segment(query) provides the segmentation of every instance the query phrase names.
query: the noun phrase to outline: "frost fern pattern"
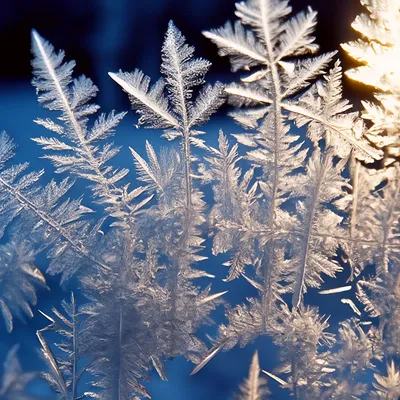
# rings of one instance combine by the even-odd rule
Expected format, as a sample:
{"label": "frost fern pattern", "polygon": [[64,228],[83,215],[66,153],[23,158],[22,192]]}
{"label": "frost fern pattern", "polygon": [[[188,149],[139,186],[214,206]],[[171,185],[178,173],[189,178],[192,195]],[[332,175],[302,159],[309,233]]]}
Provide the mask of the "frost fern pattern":
{"label": "frost fern pattern", "polygon": [[[361,114],[343,96],[343,70],[336,52],[321,54],[314,35],[318,14],[310,8],[293,16],[288,0],[249,0],[236,3],[236,22],[203,32],[218,48],[219,55],[229,58],[233,73],[243,72],[236,82],[207,84],[206,79],[211,63],[194,55],[195,50],[171,21],[161,51],[161,78],[154,83],[141,71],[108,73],[128,96],[134,112],[139,116],[136,130],[147,128],[158,131],[167,142],[158,152],[149,137],[143,148],[129,148],[133,169],[115,167],[118,152],[126,152],[111,141],[127,112],[102,113],[94,102],[98,89],[86,76],[74,77],[74,64],[36,32],[32,30],[33,86],[48,117],[35,119],[44,134],[34,139],[61,178],[46,181],[47,171],[30,171],[28,163],[14,163],[15,144],[5,132],[0,134],[0,308],[6,330],[12,333],[16,318],[24,321],[36,314],[37,292],[48,289],[47,276],[57,275],[66,289],[78,282],[61,306],[37,312],[48,323],[36,332],[46,370],[40,374],[60,400],[128,400],[152,397],[146,382],[153,369],[162,381],[168,381],[168,360],[184,357],[195,365],[192,374],[196,374],[223,351],[245,346],[264,336],[278,349],[273,371],[262,367],[265,350],[260,346],[249,364],[249,373],[235,393],[238,400],[265,400],[274,398],[276,385],[297,400],[370,399],[397,399],[400,395],[400,331],[398,327],[400,296],[400,178],[396,72],[381,64],[396,55],[399,3],[395,0],[362,0],[368,12],[356,18],[353,26],[364,38],[341,46],[361,65],[345,73],[350,78],[374,87],[377,104],[363,101]],[[23,371],[17,357],[18,346],[9,351],[3,372],[0,399],[33,399],[28,387],[37,374]],[[229,269],[223,283],[228,290],[240,278],[253,290],[244,303],[229,304],[227,290],[213,292],[210,281],[215,276],[205,271],[206,246]],[[207,143],[208,120],[226,103],[241,132],[230,135],[220,129],[216,146]],[[310,299],[316,290],[322,298],[348,306],[349,317],[339,323],[336,332]],[[215,325],[213,313],[219,305],[225,314],[209,344],[204,338],[203,329]],[[88,190],[76,199],[70,195],[77,181],[88,182]],[[39,257],[47,259],[45,272],[35,265]],[[134,173],[141,186],[132,185]]]}

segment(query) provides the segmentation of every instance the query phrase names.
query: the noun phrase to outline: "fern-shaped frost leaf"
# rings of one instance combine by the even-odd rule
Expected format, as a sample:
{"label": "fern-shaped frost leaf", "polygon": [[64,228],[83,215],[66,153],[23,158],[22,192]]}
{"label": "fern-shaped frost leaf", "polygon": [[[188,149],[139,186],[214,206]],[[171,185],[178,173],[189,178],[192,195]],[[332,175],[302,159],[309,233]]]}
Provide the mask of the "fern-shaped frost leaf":
{"label": "fern-shaped frost leaf", "polygon": [[[266,46],[276,47],[277,41],[284,28],[281,20],[293,11],[289,5],[289,1],[269,0],[250,0],[237,3],[235,15],[240,18],[243,24],[251,26],[255,31],[259,40]],[[271,54],[270,56],[270,62],[272,62]]]}
{"label": "fern-shaped frost leaf", "polygon": [[[163,137],[169,140],[179,139],[180,151],[162,149],[158,155],[150,144],[146,143],[146,158],[137,151],[131,150],[139,173],[139,179],[147,184],[142,190],[155,192],[158,202],[150,207],[150,211],[141,213],[138,223],[139,235],[132,245],[140,252],[147,245],[146,263],[136,258],[136,252],[131,251],[113,265],[126,274],[133,273],[132,264],[144,269],[142,274],[136,271],[131,281],[124,280],[118,283],[121,289],[114,292],[114,296],[134,291],[139,294],[117,304],[112,296],[105,296],[100,303],[95,305],[97,323],[102,326],[110,339],[104,349],[94,350],[108,359],[103,368],[96,368],[96,373],[104,377],[105,392],[114,398],[121,390],[128,396],[135,394],[150,397],[141,381],[151,367],[155,367],[163,379],[162,363],[166,359],[182,355],[197,364],[206,350],[205,345],[196,335],[197,328],[210,321],[209,314],[220,302],[221,293],[209,294],[210,288],[201,291],[192,280],[211,275],[194,269],[193,265],[206,258],[198,254],[203,249],[202,226],[205,222],[203,193],[195,187],[194,182],[198,178],[194,166],[198,160],[192,153],[193,145],[208,150],[208,146],[198,136],[204,134],[194,126],[204,123],[223,101],[222,85],[218,83],[199,90],[197,99],[192,95],[203,82],[210,65],[206,60],[193,58],[194,48],[186,44],[185,38],[170,21],[163,45],[161,72],[164,79],[149,91],[149,81],[139,72],[130,75],[122,73],[110,75],[131,95],[133,109],[141,115],[140,122],[154,128],[164,129]],[[156,269],[166,269],[160,284],[155,276]],[[95,331],[95,341],[100,344],[103,338]],[[138,312],[137,318],[132,318],[132,309]],[[158,256],[166,265],[158,266]],[[154,267],[154,271],[149,271],[148,264]],[[117,254],[112,257],[123,257]],[[119,313],[115,313],[116,305]]]}
{"label": "fern-shaped frost leaf", "polygon": [[240,387],[241,394],[235,397],[238,400],[262,400],[267,398],[270,393],[266,386],[266,379],[260,376],[260,371],[258,355],[257,350],[253,356],[250,368],[248,377]]}
{"label": "fern-shaped frost leaf", "polygon": [[[99,260],[92,256],[85,244],[84,234],[89,225],[89,221],[84,221],[83,216],[92,210],[82,206],[80,201],[62,200],[65,195],[72,185],[73,181],[66,179],[58,184],[53,180],[44,187],[40,187],[37,183],[44,171],[27,173],[23,176],[23,172],[27,167],[27,163],[4,168],[0,173],[0,186],[2,190],[0,196],[0,214],[2,214],[2,223],[0,227],[0,233],[19,215],[23,222],[16,225],[16,232],[24,225],[24,229],[30,229],[33,237],[33,244],[40,236],[45,242],[45,247],[49,248],[48,254],[52,261],[47,271],[65,272],[64,279],[79,270],[80,264],[76,262],[76,257],[84,259],[92,266],[107,270],[109,268]],[[61,263],[67,260],[60,258],[63,252],[58,252],[61,248],[66,249],[67,246],[74,264],[74,268],[69,270],[66,266],[59,269]],[[10,139],[4,132],[0,137],[0,146],[4,144],[3,160],[8,159],[11,155]],[[54,268],[59,261],[58,267]]]}
{"label": "fern-shaped frost leaf", "polygon": [[299,218],[304,229],[305,237],[299,240],[298,252],[295,250],[294,262],[298,262],[293,297],[293,307],[298,308],[301,303],[304,290],[307,284],[314,287],[319,287],[322,281],[321,274],[323,273],[329,276],[334,276],[336,272],[341,271],[341,267],[336,262],[332,261],[340,242],[334,239],[325,239],[323,247],[321,249],[319,237],[331,235],[339,238],[342,234],[340,227],[342,219],[335,209],[324,210],[323,206],[327,205],[343,195],[343,188],[347,182],[342,178],[342,172],[345,166],[346,160],[342,160],[334,167],[332,155],[328,153],[321,157],[319,150],[315,150],[307,166],[307,179],[301,187],[299,194],[305,197],[305,201],[298,204]]}
{"label": "fern-shaped frost leaf", "polygon": [[151,127],[165,129],[177,127],[179,126],[178,122],[176,119],[170,112],[168,104],[163,94],[164,86],[164,82],[160,80],[149,91],[150,79],[138,70],[136,70],[132,73],[125,73],[121,72],[117,73],[109,73],[109,76],[115,81],[127,92],[130,97],[132,104],[141,116],[140,123],[149,123]]}
{"label": "fern-shaped frost leaf", "polygon": [[[34,265],[34,259],[37,252],[30,243],[25,240],[18,240],[16,237],[0,247],[0,260],[2,271],[0,274],[0,282],[2,286],[2,291],[0,295],[0,307],[6,326],[8,332],[11,332],[13,328],[13,315],[22,320],[26,317],[32,318],[33,314],[31,309],[31,305],[36,305],[37,300],[36,293],[36,286],[46,287],[46,282],[44,277],[38,268]],[[18,282],[18,286],[15,286],[15,282]]]}
{"label": "fern-shaped frost leaf", "polygon": [[116,208],[124,208],[126,213],[121,215],[122,220],[130,210],[130,205],[121,200],[121,189],[115,185],[124,177],[107,164],[118,152],[118,148],[109,143],[103,146],[96,146],[97,142],[113,136],[114,130],[125,114],[112,112],[108,116],[101,114],[95,122],[91,130],[88,126],[89,118],[98,111],[99,107],[91,101],[96,96],[98,89],[89,78],[82,76],[76,79],[71,79],[75,62],[64,62],[64,52],[56,53],[52,45],[43,39],[37,32],[32,30],[32,52],[34,56],[32,62],[34,78],[32,82],[36,88],[39,96],[39,102],[46,108],[52,111],[58,111],[62,114],[57,118],[57,123],[49,119],[36,121],[41,125],[58,135],[58,138],[39,138],[35,140],[47,151],[57,152],[46,156],[55,164],[57,172],[69,172],[79,177],[94,182],[92,188],[96,199],[100,202],[117,202]]}
{"label": "fern-shaped frost leaf", "polygon": [[[397,1],[385,1],[365,2],[360,3],[367,8],[367,12],[357,16],[351,27],[361,34],[363,38],[340,45],[350,57],[357,61],[359,65],[345,72],[350,79],[376,89],[374,96],[376,100],[374,107],[370,107],[368,103],[363,103],[364,107],[363,117],[372,123],[369,130],[368,138],[376,147],[385,149],[385,165],[391,165],[399,157],[399,143],[398,136],[399,126],[398,117],[400,85],[399,73],[395,66],[399,51],[398,35],[399,27],[399,9]],[[369,112],[373,110],[378,112]]]}
{"label": "fern-shaped frost leaf", "polygon": [[18,359],[17,354],[20,345],[14,345],[9,351],[5,360],[4,361],[4,366],[0,389],[0,396],[6,400],[10,399],[27,400],[34,400],[38,398],[30,393],[29,392],[28,387],[32,382],[36,378],[37,374],[33,372],[24,372]]}
{"label": "fern-shaped frost leaf", "polygon": [[207,61],[202,59],[193,59],[194,48],[185,43],[185,38],[171,21],[168,26],[162,50],[162,58],[161,71],[165,78],[172,107],[181,120],[184,126],[189,125],[187,120],[191,105],[189,102],[193,88],[204,83],[204,77],[208,70],[211,64]]}
{"label": "fern-shaped frost leaf", "polygon": [[256,38],[251,32],[244,29],[240,22],[236,22],[233,26],[228,21],[224,27],[217,29],[203,32],[204,36],[213,41],[219,48],[219,54],[222,56],[230,56],[232,60],[232,69],[234,72],[240,69],[245,69],[262,64],[268,63],[268,59],[265,57],[263,47],[257,42]]}
{"label": "fern-shaped frost leaf", "polygon": [[329,52],[319,56],[295,62],[295,73],[285,82],[283,96],[285,98],[290,96],[294,94],[300,90],[308,86],[313,79],[323,73],[325,69],[336,53],[337,52]]}
{"label": "fern-shaped frost leaf", "polygon": [[[82,317],[82,313],[79,312],[75,302],[75,297],[72,292],[70,302],[62,300],[63,314],[53,307],[52,311],[55,316],[54,318],[42,312],[40,312],[48,321],[49,325],[37,331],[37,336],[41,345],[42,355],[47,364],[49,371],[43,374],[43,376],[53,388],[58,393],[60,400],[77,400],[82,397],[78,394],[82,391],[79,386],[79,382],[82,376],[88,368],[88,365],[83,366],[83,350],[86,346],[83,339],[84,331],[84,326]],[[47,331],[55,331],[63,340],[54,344],[61,352],[54,351],[47,341],[45,337]]]}
{"label": "fern-shaped frost leaf", "polygon": [[211,115],[215,113],[224,102],[223,92],[224,86],[220,83],[216,83],[214,86],[208,85],[204,87],[197,97],[192,109],[190,111],[188,126],[190,128],[196,125],[201,125],[208,121]]}
{"label": "fern-shaped frost leaf", "polygon": [[[355,123],[358,113],[345,113],[351,106],[348,101],[342,99],[341,79],[342,71],[339,60],[337,61],[333,69],[325,76],[325,83],[319,82],[301,97],[297,103],[291,102],[282,105],[282,107],[292,112],[291,116],[299,126],[309,123],[309,127],[308,132],[312,140],[319,141],[322,135],[326,135],[327,144],[331,144],[339,156],[343,158],[353,149],[355,152],[356,157],[367,162],[372,162],[378,160],[382,157],[382,152],[373,148],[363,136],[363,129],[358,133]],[[316,101],[316,96],[320,97],[321,101]]]}
{"label": "fern-shaped frost leaf", "polygon": [[400,373],[393,360],[387,366],[387,376],[384,376],[378,373],[374,373],[374,377],[376,381],[376,384],[374,381],[373,385],[375,389],[374,394],[374,398],[378,399],[382,399],[389,398],[387,399],[395,398],[400,396]]}
{"label": "fern-shaped frost leaf", "polygon": [[277,59],[278,60],[282,59],[283,57],[290,56],[302,55],[307,52],[314,53],[319,49],[318,45],[314,43],[315,37],[311,36],[314,30],[316,23],[316,13],[310,7],[307,14],[301,12],[290,20],[286,22],[285,32],[280,39],[281,42]]}

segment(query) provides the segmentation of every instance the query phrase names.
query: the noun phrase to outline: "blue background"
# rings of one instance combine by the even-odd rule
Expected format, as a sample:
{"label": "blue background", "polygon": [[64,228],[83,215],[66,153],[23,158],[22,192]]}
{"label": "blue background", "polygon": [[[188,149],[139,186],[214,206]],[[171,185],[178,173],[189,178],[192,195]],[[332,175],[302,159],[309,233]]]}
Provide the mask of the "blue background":
{"label": "blue background", "polygon": [[[196,55],[214,62],[207,79],[211,82],[218,80],[229,82],[238,78],[231,74],[227,58],[218,58],[216,47],[200,34],[202,30],[219,27],[234,16],[234,0],[99,0],[95,1],[69,0],[1,0],[0,33],[1,62],[0,67],[0,130],[6,130],[15,140],[19,147],[17,157],[19,161],[30,160],[33,169],[45,168],[49,180],[53,171],[48,162],[39,158],[42,154],[41,149],[28,139],[45,134],[44,129],[33,123],[33,118],[49,116],[38,105],[34,90],[30,84],[31,75],[30,60],[30,30],[34,28],[58,49],[64,49],[68,60],[75,59],[77,63],[76,74],[84,74],[91,77],[100,90],[97,100],[103,111],[115,110],[130,110],[128,99],[107,75],[108,71],[141,69],[154,79],[159,77],[160,51],[168,22],[171,18],[187,38],[188,43],[196,47]],[[180,358],[168,363],[169,382],[162,382],[154,373],[148,387],[154,399],[196,400],[201,399],[231,399],[246,375],[254,349],[259,348],[261,368],[271,370],[276,366],[276,351],[269,338],[260,338],[255,344],[217,355],[202,371],[193,377],[188,376],[193,365]],[[37,351],[38,346],[35,331],[47,323],[37,312],[37,308],[49,312],[53,305],[59,308],[60,301],[74,288],[74,281],[61,290],[58,285],[58,277],[48,277],[49,291],[39,290],[39,302],[35,310],[35,318],[25,324],[16,320],[14,332],[9,336],[0,320],[0,361],[15,342],[20,344],[20,360],[26,370],[38,370],[46,368]],[[291,4],[295,12],[305,9],[309,5],[319,13],[316,36],[322,52],[338,49],[340,43],[356,37],[349,25],[362,9],[357,0],[320,1],[292,0]],[[114,164],[132,167],[128,144],[143,155],[146,138],[157,148],[163,143],[157,132],[135,129],[136,116],[131,110],[118,129],[115,142],[124,146]],[[222,257],[213,257],[203,263],[203,268],[217,276],[213,285],[213,291],[230,290],[225,299],[232,304],[237,304],[256,294],[242,278],[228,284],[221,282],[227,271],[221,265],[226,259]],[[340,303],[338,296],[318,297],[310,290],[307,300],[319,305],[322,313],[335,315],[331,319],[332,330],[336,330],[338,321],[350,315],[347,306]],[[207,144],[216,145],[218,131],[221,127],[227,133],[238,133],[243,131],[224,116],[229,107],[224,107],[207,126]],[[38,380],[31,389],[43,399],[54,398],[46,384]],[[77,183],[72,196],[84,193],[84,202],[91,202],[83,182]],[[269,382],[274,399],[284,399],[287,394],[281,391],[274,382]],[[358,109],[359,99],[345,83],[345,95],[350,98]],[[221,309],[214,314],[218,323],[223,321],[223,313]],[[340,54],[345,69],[349,67],[349,62],[341,51]],[[45,259],[38,259],[38,265],[45,270]],[[204,331],[212,335],[217,329],[211,328]],[[367,93],[358,89],[358,95],[365,97]],[[337,283],[329,281],[325,287],[331,287]],[[348,270],[341,279],[347,279]]]}

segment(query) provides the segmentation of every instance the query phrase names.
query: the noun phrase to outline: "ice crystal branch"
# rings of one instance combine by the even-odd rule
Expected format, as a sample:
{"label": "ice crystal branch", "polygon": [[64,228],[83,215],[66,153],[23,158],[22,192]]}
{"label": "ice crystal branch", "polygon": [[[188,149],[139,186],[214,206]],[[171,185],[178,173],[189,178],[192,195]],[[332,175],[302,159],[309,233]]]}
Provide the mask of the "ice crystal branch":
{"label": "ice crystal branch", "polygon": [[196,100],[192,99],[193,91],[204,84],[204,77],[210,66],[209,61],[193,58],[194,48],[185,44],[185,39],[171,21],[163,43],[161,72],[164,77],[150,88],[150,79],[137,70],[132,73],[109,74],[128,93],[134,110],[140,115],[139,125],[164,130],[163,136],[169,140],[180,139],[181,154],[164,150],[159,158],[155,153],[153,147],[147,142],[146,150],[149,161],[144,160],[134,149],[132,153],[140,174],[140,179],[147,184],[146,189],[157,193],[158,205],[153,208],[147,223],[151,226],[157,223],[157,234],[150,240],[157,243],[167,261],[166,270],[167,282],[165,286],[168,298],[164,300],[168,310],[166,316],[161,318],[165,323],[164,343],[160,345],[160,355],[171,357],[183,355],[197,363],[205,350],[204,344],[193,335],[200,323],[209,321],[207,316],[217,303],[216,299],[222,294],[209,294],[209,287],[202,291],[193,285],[192,280],[209,274],[193,269],[191,265],[206,258],[197,254],[203,247],[204,240],[201,236],[201,226],[205,221],[203,196],[193,183],[194,177],[192,147],[208,148],[197,136],[205,132],[197,131],[194,126],[204,124],[223,102],[222,86],[219,82],[213,86],[207,85],[200,90]]}
{"label": "ice crystal branch", "polygon": [[[342,218],[334,208],[328,209],[328,205],[332,204],[334,200],[341,197],[346,183],[342,176],[342,172],[347,160],[342,160],[334,166],[331,152],[326,153],[321,157],[317,149],[310,158],[307,168],[306,181],[295,189],[294,194],[302,198],[302,202],[298,202],[299,225],[296,229],[296,240],[294,244],[295,254],[290,263],[296,267],[295,283],[292,303],[294,307],[299,307],[304,290],[306,286],[317,287],[321,284],[323,274],[333,277],[336,272],[341,271],[341,267],[333,260],[340,243],[334,236],[340,238],[343,234],[340,225]],[[325,238],[321,247],[321,237]],[[299,235],[300,231],[304,234]]]}
{"label": "ice crystal branch", "polygon": [[[324,133],[329,143],[332,139],[339,155],[348,154],[348,149],[354,149],[358,158],[370,162],[381,158],[381,153],[368,144],[366,140],[352,130],[354,121],[357,115],[344,113],[349,107],[346,101],[341,101],[340,78],[341,69],[338,64],[333,72],[326,78],[327,83],[324,89],[321,83],[310,88],[310,81],[322,74],[335,53],[330,53],[312,58],[284,60],[288,57],[297,57],[315,53],[320,47],[314,43],[315,37],[312,36],[316,23],[316,13],[310,7],[307,13],[302,12],[285,21],[291,10],[288,1],[266,0],[251,0],[236,4],[238,21],[233,28],[229,23],[222,28],[204,32],[205,36],[212,40],[220,48],[220,55],[230,55],[233,70],[256,68],[255,72],[243,79],[241,84],[234,84],[226,88],[232,104],[239,107],[253,105],[263,106],[262,111],[264,115],[269,109],[273,112],[289,111],[295,120],[307,122],[319,128],[319,137],[312,137],[318,141]],[[251,126],[254,114],[242,112],[236,118],[247,126]],[[332,114],[328,111],[327,106],[332,108]],[[326,120],[327,115],[332,120]],[[299,94],[303,95],[298,99]]]}
{"label": "ice crystal branch", "polygon": [[41,272],[35,265],[34,261],[36,253],[31,243],[26,240],[19,241],[15,238],[0,247],[0,262],[2,267],[0,271],[0,309],[8,332],[13,331],[13,315],[24,321],[26,317],[33,318],[33,313],[31,307],[37,304],[36,286],[45,286],[46,282],[45,278]]}
{"label": "ice crystal branch", "polygon": [[[63,301],[62,305],[65,315],[53,308],[54,319],[42,312],[40,313],[51,323],[46,327],[37,331],[37,336],[40,342],[42,349],[42,355],[48,366],[49,372],[43,373],[43,377],[48,381],[50,385],[56,392],[60,400],[76,400],[91,397],[89,393],[82,395],[78,394],[78,387],[79,381],[86,368],[84,368],[80,371],[78,365],[82,358],[82,352],[81,348],[85,345],[81,341],[82,326],[81,315],[78,311],[75,301],[74,295],[72,292],[70,302]],[[44,332],[53,330],[68,341],[56,344],[56,345],[66,356],[56,357],[45,338]]]}
{"label": "ice crystal branch", "polygon": [[73,80],[72,75],[75,62],[64,62],[64,52],[56,53],[52,45],[41,37],[37,32],[32,30],[32,52],[34,56],[32,63],[34,76],[33,83],[39,95],[39,102],[48,110],[62,112],[56,121],[49,119],[39,119],[35,121],[57,135],[56,137],[42,137],[34,139],[45,150],[54,153],[44,156],[53,162],[57,172],[68,171],[77,176],[88,180],[93,183],[94,196],[102,203],[106,205],[110,215],[119,219],[124,219],[133,211],[130,205],[131,197],[127,186],[121,187],[117,186],[128,173],[128,169],[117,170],[107,164],[120,150],[111,143],[100,145],[99,143],[113,136],[115,129],[125,114],[112,112],[108,114],[100,114],[90,129],[88,126],[89,118],[98,112],[99,107],[91,102],[98,90],[91,80],[83,76]]}
{"label": "ice crystal branch", "polygon": [[38,399],[33,395],[29,394],[26,387],[33,381],[37,374],[32,372],[24,372],[18,359],[17,354],[19,346],[15,345],[10,350],[4,362],[4,368],[0,390],[0,400],[11,400],[15,399],[24,400],[33,400]]}
{"label": "ice crystal branch", "polygon": [[376,383],[374,381],[373,385],[375,389],[372,395],[372,399],[380,400],[385,399],[397,399],[400,395],[400,374],[393,361],[393,359],[390,364],[387,365],[387,376],[385,376],[375,373],[374,376]]}
{"label": "ice crystal branch", "polygon": [[90,301],[80,311],[86,316],[83,355],[95,359],[88,370],[97,377],[97,385],[100,389],[97,395],[99,399],[110,399],[127,400],[136,395],[150,397],[142,382],[151,366],[151,356],[156,360],[163,354],[160,339],[165,332],[162,320],[166,306],[165,302],[167,294],[154,280],[159,268],[157,256],[150,251],[143,255],[136,228],[128,236],[121,229],[110,232],[102,242],[101,249],[102,257],[106,259],[113,270],[113,275],[87,276],[83,279],[84,292]]}
{"label": "ice crystal branch", "polygon": [[237,395],[236,400],[260,400],[268,398],[267,396],[270,394],[266,386],[266,379],[261,377],[260,376],[260,370],[258,357],[258,353],[255,352],[251,363],[248,377],[240,387],[240,395]]}
{"label": "ice crystal branch", "polygon": [[280,357],[282,363],[277,372],[280,374],[288,374],[288,379],[284,380],[283,386],[290,390],[295,399],[315,399],[322,398],[324,390],[323,380],[332,370],[329,366],[328,358],[329,356],[329,348],[335,341],[334,336],[325,330],[328,328],[328,323],[326,318],[319,316],[317,309],[309,307],[295,310],[294,312],[290,312],[284,305],[278,318],[277,330],[273,335],[274,341],[280,348]]}
{"label": "ice crystal branch", "polygon": [[44,171],[23,174],[28,167],[27,163],[14,165],[8,168],[5,164],[14,156],[14,146],[7,134],[3,133],[0,136],[0,186],[2,190],[0,195],[1,209],[0,233],[2,237],[7,226],[18,216],[26,223],[25,229],[31,229],[32,235],[36,235],[39,242],[44,241],[45,247],[49,248],[48,256],[51,261],[47,271],[52,274],[63,273],[63,279],[67,279],[81,267],[81,260],[92,266],[102,269],[109,270],[107,266],[94,256],[89,249],[95,239],[96,231],[87,220],[82,217],[93,210],[81,205],[81,200],[62,200],[65,195],[74,183],[65,178],[59,185],[53,180],[41,189],[37,184]]}
{"label": "ice crystal branch", "polygon": [[219,82],[213,86],[207,85],[201,90],[195,102],[191,100],[193,89],[204,83],[204,77],[211,65],[208,61],[201,59],[193,59],[194,48],[185,44],[185,39],[172,22],[170,22],[162,50],[162,62],[161,69],[164,79],[160,79],[149,91],[150,79],[144,75],[141,71],[137,70],[132,73],[110,73],[111,77],[127,92],[131,100],[132,106],[140,115],[139,123],[151,128],[167,130],[163,136],[170,140],[177,138],[181,139],[183,161],[185,168],[186,197],[188,212],[192,206],[191,196],[192,198],[191,145],[204,146],[204,141],[195,137],[202,133],[193,129],[194,126],[204,124],[223,102],[222,91],[223,87]]}
{"label": "ice crystal branch", "polygon": [[[353,269],[357,263],[355,255],[363,248],[373,252],[378,241],[371,237],[363,241],[359,235],[357,222],[360,217],[357,208],[370,201],[371,192],[377,188],[378,180],[366,187],[359,189],[359,182],[352,188],[345,177],[348,159],[372,162],[381,158],[382,152],[374,148],[364,137],[365,126],[356,112],[346,112],[352,107],[342,96],[341,78],[342,70],[339,62],[316,83],[311,82],[324,73],[333,53],[306,59],[293,58],[317,52],[317,47],[311,34],[316,22],[314,12],[309,9],[307,14],[301,13],[291,19],[286,19],[291,10],[287,1],[254,0],[238,3],[236,15],[240,18],[233,29],[229,24],[222,28],[204,33],[220,48],[220,54],[230,56],[233,70],[254,68],[255,72],[227,88],[232,105],[239,106],[258,106],[252,109],[236,111],[232,114],[236,121],[253,132],[234,135],[238,142],[248,148],[245,157],[261,175],[248,171],[242,176],[237,164],[237,146],[230,151],[225,139],[220,137],[220,149],[209,149],[213,157],[206,158],[211,170],[204,173],[205,179],[214,180],[220,190],[214,191],[216,204],[213,209],[212,218],[215,234],[213,249],[214,254],[231,252],[231,260],[224,264],[231,267],[227,281],[242,276],[260,293],[260,299],[250,299],[248,305],[239,305],[227,312],[228,324],[220,326],[216,341],[206,357],[193,371],[199,371],[220,349],[229,349],[237,344],[244,345],[261,335],[273,335],[279,323],[275,317],[280,314],[286,293],[292,293],[292,313],[301,313],[304,308],[304,293],[308,287],[320,287],[325,276],[333,277],[344,268],[335,260],[339,248],[347,250],[352,258]],[[287,121],[292,119],[297,127],[307,126],[307,135],[315,145],[311,157],[299,136],[292,132],[294,126]],[[244,269],[248,265],[255,265],[255,276],[249,276]],[[367,225],[374,231],[376,222]],[[350,236],[346,229],[350,219]],[[351,208],[351,219],[345,214]]]}
{"label": "ice crystal branch", "polygon": [[[266,334],[274,324],[272,316],[277,302],[286,291],[293,291],[292,303],[294,310],[301,307],[303,293],[307,285],[318,287],[322,281],[321,273],[331,276],[342,269],[330,259],[335,255],[339,244],[341,218],[338,212],[329,210],[327,206],[342,196],[345,183],[341,175],[347,160],[334,164],[331,153],[321,156],[317,148],[309,162],[306,176],[300,173],[306,158],[306,151],[298,136],[290,133],[290,125],[285,122],[284,84],[291,82],[286,75],[290,64],[280,60],[287,54],[300,55],[316,50],[313,39],[308,37],[315,22],[314,17],[301,14],[285,24],[282,18],[291,11],[286,2],[253,1],[237,5],[237,14],[245,25],[250,25],[263,46],[267,61],[262,70],[246,79],[243,87],[237,87],[235,94],[245,92],[256,81],[264,82],[267,107],[260,112],[235,114],[235,118],[246,127],[256,129],[257,133],[235,135],[236,140],[250,148],[245,156],[255,168],[261,168],[262,176],[255,185],[249,185],[252,175],[244,174],[243,197],[250,200],[237,218],[233,212],[226,218],[224,208],[216,208],[217,213],[218,229],[214,246],[215,253],[231,250],[234,255],[228,265],[232,266],[228,280],[240,276],[246,264],[256,266],[256,278],[244,277],[261,292],[261,303],[254,301],[247,307],[238,306],[235,311],[228,312],[229,325],[221,327],[218,341],[209,354],[218,349],[231,347],[237,343],[246,343],[261,334]],[[310,133],[317,147],[322,133],[329,134],[326,119],[346,110],[349,106],[340,97],[340,68],[338,63],[326,80],[326,84],[320,82],[309,89],[297,101],[287,100],[291,107],[299,107],[303,112],[307,107],[305,98],[309,97],[309,107],[315,106],[313,117],[309,118],[291,110],[298,125],[308,124]],[[227,39],[224,29],[206,34],[223,49],[222,54],[234,54],[232,61],[234,67],[243,68],[245,59],[229,46],[238,38],[234,35]],[[304,78],[303,87],[295,89],[292,95],[310,85],[309,80],[321,73],[332,55],[320,64],[319,70]],[[233,103],[238,106],[260,102],[243,94]],[[287,205],[290,198],[295,199],[298,212],[294,215],[288,212]],[[242,324],[246,312],[253,322],[249,324]],[[213,178],[222,183],[227,179],[219,173]],[[236,186],[240,175],[237,171],[231,179]],[[238,190],[229,199],[232,203],[242,191]],[[229,160],[231,170],[235,168],[235,159],[231,156]],[[352,129],[354,115],[349,117],[348,130]],[[211,166],[217,163],[219,156],[210,161]],[[345,157],[352,147],[340,154]],[[325,99],[326,103],[324,112],[321,99]],[[337,149],[331,144],[332,152],[338,153]],[[314,93],[319,88],[319,101]],[[220,203],[220,193],[216,199],[219,207]],[[337,148],[343,148],[343,144],[337,144]],[[279,37],[286,30],[286,36]],[[261,193],[256,195],[258,186]],[[322,232],[321,227],[329,228]],[[226,41],[220,41],[222,35]],[[321,252],[321,240],[324,244]]]}
{"label": "ice crystal branch", "polygon": [[398,0],[364,0],[360,3],[367,9],[367,13],[359,14],[351,25],[354,30],[362,35],[360,39],[341,45],[351,58],[360,65],[345,72],[351,80],[373,87],[376,91],[375,98],[379,104],[363,101],[364,110],[362,115],[364,119],[372,122],[366,134],[368,138],[377,148],[385,150],[385,164],[389,165],[399,157],[399,110],[400,78],[398,70],[395,66],[398,59],[400,45],[398,39],[400,28],[400,13]]}

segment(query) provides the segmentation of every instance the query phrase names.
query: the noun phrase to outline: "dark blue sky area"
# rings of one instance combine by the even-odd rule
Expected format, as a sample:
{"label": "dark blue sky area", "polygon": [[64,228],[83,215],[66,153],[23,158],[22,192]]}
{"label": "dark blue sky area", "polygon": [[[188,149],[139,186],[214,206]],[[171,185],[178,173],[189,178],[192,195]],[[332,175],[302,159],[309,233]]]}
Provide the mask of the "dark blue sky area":
{"label": "dark blue sky area", "polygon": [[[0,66],[0,81],[30,79],[30,30],[34,28],[58,48],[65,49],[68,57],[77,60],[79,70],[91,77],[100,87],[103,101],[108,102],[108,91],[113,89],[105,72],[119,69],[130,70],[136,67],[146,70],[149,75],[157,76],[159,61],[159,52],[168,22],[171,18],[187,38],[188,42],[196,46],[197,54],[212,61],[213,65],[212,73],[216,75],[226,73],[229,69],[228,60],[217,57],[216,47],[200,34],[202,30],[220,26],[227,20],[234,18],[234,0],[57,0],[2,0],[2,11],[0,18],[0,37],[2,52],[2,62]],[[358,0],[340,0],[332,1],[310,0],[291,0],[294,11],[304,10],[309,5],[318,12],[318,26],[316,35],[322,51],[330,51],[338,48],[340,43],[355,37],[350,27],[352,21],[362,8]],[[342,56],[345,68],[347,63],[346,58]],[[115,101],[110,106],[116,107]]]}

